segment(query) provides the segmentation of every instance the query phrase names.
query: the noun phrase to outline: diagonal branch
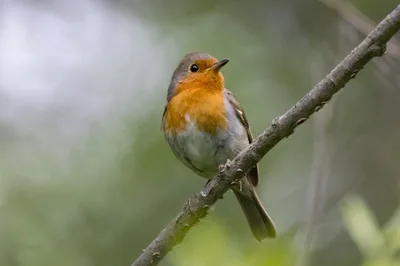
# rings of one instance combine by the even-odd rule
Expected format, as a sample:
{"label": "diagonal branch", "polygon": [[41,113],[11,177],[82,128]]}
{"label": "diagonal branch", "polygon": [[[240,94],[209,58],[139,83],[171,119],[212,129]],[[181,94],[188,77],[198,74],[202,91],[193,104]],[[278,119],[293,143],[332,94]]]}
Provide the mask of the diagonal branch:
{"label": "diagonal branch", "polygon": [[157,265],[175,245],[180,243],[191,228],[207,215],[209,209],[230,187],[231,182],[242,178],[249,168],[259,162],[265,154],[283,139],[294,133],[294,129],[305,121],[331,99],[333,95],[342,88],[374,57],[382,56],[386,49],[386,44],[389,40],[400,28],[400,4],[371,32],[361,44],[357,47],[319,83],[290,109],[285,113],[272,121],[272,125],[257,137],[252,144],[224,166],[220,173],[206,185],[200,193],[193,196],[186,202],[183,209],[160,233],[142,253],[131,266],[140,266]]}

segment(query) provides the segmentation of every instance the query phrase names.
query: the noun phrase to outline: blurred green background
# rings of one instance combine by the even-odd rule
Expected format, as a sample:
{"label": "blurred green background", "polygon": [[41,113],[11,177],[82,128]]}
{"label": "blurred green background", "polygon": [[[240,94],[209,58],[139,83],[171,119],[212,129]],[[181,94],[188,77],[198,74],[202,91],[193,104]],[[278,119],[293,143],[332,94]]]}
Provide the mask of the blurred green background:
{"label": "blurred green background", "polygon": [[[119,1],[72,0],[68,1],[32,1],[2,0],[0,4],[0,266],[68,265],[81,266],[129,265],[182,207],[187,198],[202,188],[205,182],[181,164],[171,152],[159,128],[170,76],[183,55],[192,51],[206,52],[221,59],[226,57],[232,60],[224,69],[226,85],[237,97],[246,111],[254,135],[258,135],[272,120],[290,107],[360,42],[373,27],[397,5],[398,1],[346,0],[220,1],[147,0]],[[259,244],[253,238],[238,204],[230,192],[217,203],[208,217],[190,231],[185,239],[159,265],[193,266],[212,265],[299,265],[400,265],[400,72],[400,41],[398,36],[391,41],[385,57],[374,60],[319,112],[264,157],[260,164],[260,184],[258,190],[262,201],[277,224],[279,237]]]}

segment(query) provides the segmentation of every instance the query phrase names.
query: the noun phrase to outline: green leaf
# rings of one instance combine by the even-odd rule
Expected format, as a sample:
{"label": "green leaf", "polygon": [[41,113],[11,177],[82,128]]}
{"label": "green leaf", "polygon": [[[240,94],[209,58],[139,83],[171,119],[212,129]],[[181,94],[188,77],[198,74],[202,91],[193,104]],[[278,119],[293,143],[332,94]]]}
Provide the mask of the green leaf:
{"label": "green leaf", "polygon": [[384,247],[385,241],[383,234],[379,231],[378,225],[374,216],[361,198],[355,195],[350,195],[345,198],[341,205],[342,213],[344,224],[353,240],[356,244],[363,255],[370,258],[375,257],[382,251]]}
{"label": "green leaf", "polygon": [[399,207],[393,216],[385,226],[383,232],[386,238],[387,242],[387,247],[393,254],[398,250],[400,249],[400,209]]}

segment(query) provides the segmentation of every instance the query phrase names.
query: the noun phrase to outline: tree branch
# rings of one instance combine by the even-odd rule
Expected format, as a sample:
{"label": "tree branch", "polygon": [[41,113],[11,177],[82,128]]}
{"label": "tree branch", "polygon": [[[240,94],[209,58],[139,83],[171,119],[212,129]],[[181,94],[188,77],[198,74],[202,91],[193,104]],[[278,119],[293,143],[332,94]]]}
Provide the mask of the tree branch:
{"label": "tree branch", "polygon": [[224,166],[220,173],[206,185],[200,193],[193,196],[186,202],[183,209],[160,233],[142,253],[131,266],[140,266],[157,265],[175,245],[180,243],[191,228],[207,215],[209,208],[229,189],[232,182],[243,177],[250,167],[258,163],[264,155],[283,139],[294,133],[294,129],[305,121],[331,99],[333,95],[342,88],[374,57],[382,56],[386,49],[386,44],[389,40],[400,28],[400,5],[385,18],[366,38],[361,44],[357,47],[319,83],[289,110],[272,121],[272,125],[256,138],[252,144]]}

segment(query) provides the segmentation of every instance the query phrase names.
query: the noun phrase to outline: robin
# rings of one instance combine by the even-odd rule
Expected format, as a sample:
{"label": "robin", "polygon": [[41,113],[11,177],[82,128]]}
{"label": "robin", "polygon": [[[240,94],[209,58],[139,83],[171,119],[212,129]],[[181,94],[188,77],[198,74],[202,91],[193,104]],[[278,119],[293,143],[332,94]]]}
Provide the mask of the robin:
{"label": "robin", "polygon": [[[209,180],[219,173],[219,167],[235,157],[239,152],[247,147],[253,140],[249,124],[244,112],[235,96],[224,86],[224,78],[220,70],[230,61],[228,59],[218,60],[210,55],[203,53],[188,53],[180,62],[172,76],[167,95],[167,101],[162,118],[162,128],[165,137],[175,155],[180,161],[197,174]],[[274,223],[262,205],[254,188],[258,185],[258,166],[256,165],[247,172],[245,177],[233,184],[231,188],[240,204],[255,238],[259,241],[269,237],[276,238],[276,229]]]}

